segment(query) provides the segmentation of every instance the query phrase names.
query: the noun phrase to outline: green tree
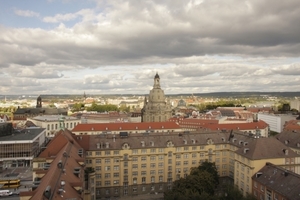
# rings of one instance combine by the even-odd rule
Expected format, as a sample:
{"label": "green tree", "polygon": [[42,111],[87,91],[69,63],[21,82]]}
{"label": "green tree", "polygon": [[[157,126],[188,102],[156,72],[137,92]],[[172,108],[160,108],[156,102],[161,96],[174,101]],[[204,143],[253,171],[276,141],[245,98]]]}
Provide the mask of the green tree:
{"label": "green tree", "polygon": [[199,167],[191,168],[191,173],[186,178],[182,178],[178,180],[174,181],[173,185],[172,190],[166,191],[164,194],[164,200],[182,200],[195,199],[199,200],[203,199],[208,200],[213,200],[214,198],[213,196],[217,185],[219,184],[217,170],[214,163],[203,162]]}

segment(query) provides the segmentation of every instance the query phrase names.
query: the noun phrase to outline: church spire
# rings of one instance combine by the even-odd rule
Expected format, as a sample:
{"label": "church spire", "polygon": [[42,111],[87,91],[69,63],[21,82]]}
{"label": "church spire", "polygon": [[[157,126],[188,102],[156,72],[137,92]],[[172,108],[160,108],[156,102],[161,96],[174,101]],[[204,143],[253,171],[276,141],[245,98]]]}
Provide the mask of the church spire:
{"label": "church spire", "polygon": [[154,78],[154,84],[153,88],[161,88],[160,85],[160,78],[157,72]]}

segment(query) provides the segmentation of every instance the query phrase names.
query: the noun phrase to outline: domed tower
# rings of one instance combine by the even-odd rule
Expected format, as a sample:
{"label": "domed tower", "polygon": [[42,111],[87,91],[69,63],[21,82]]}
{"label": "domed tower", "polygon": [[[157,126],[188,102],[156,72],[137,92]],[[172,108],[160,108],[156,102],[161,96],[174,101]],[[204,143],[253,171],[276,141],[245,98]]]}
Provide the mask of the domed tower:
{"label": "domed tower", "polygon": [[153,88],[150,92],[148,98],[145,97],[144,106],[142,110],[142,121],[145,122],[159,122],[168,121],[171,117],[172,110],[171,105],[169,101],[166,101],[166,98],[164,92],[161,88],[160,83],[160,78],[157,72],[154,78],[154,83]]}
{"label": "domed tower", "polygon": [[36,108],[42,108],[42,101],[41,96],[38,96],[37,101]]}

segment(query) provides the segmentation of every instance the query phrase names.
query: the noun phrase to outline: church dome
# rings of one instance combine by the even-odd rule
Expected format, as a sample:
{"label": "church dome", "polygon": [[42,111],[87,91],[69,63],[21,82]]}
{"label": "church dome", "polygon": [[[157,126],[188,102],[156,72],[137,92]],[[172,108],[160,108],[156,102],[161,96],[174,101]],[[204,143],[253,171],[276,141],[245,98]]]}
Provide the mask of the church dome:
{"label": "church dome", "polygon": [[177,107],[186,107],[186,102],[182,99],[178,101],[178,103]]}

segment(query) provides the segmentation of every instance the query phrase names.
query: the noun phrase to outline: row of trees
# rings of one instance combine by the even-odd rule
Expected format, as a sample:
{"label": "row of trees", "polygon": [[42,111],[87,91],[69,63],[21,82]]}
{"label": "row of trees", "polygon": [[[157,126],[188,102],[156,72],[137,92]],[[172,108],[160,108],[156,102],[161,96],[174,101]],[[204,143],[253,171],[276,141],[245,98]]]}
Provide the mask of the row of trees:
{"label": "row of trees", "polygon": [[76,103],[72,106],[71,110],[72,112],[76,112],[85,110],[90,111],[102,112],[115,111],[122,111],[129,112],[130,108],[123,105],[119,107],[115,105],[109,104],[103,105],[99,105],[95,103],[92,103],[92,105],[88,107],[83,103]]}
{"label": "row of trees", "polygon": [[[205,162],[196,168],[192,168],[190,174],[186,178],[182,178],[173,182],[172,190],[170,190],[164,193],[164,199],[167,200],[254,200],[254,197],[249,195],[245,197],[243,195],[239,190],[232,185],[227,185],[224,187],[219,187],[219,177],[215,163]],[[217,187],[222,189],[221,195],[216,195]]]}

